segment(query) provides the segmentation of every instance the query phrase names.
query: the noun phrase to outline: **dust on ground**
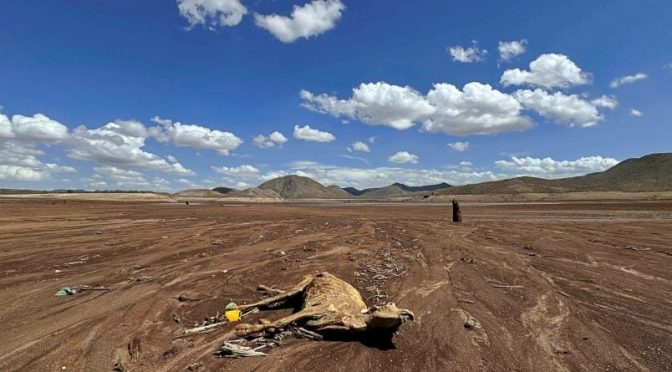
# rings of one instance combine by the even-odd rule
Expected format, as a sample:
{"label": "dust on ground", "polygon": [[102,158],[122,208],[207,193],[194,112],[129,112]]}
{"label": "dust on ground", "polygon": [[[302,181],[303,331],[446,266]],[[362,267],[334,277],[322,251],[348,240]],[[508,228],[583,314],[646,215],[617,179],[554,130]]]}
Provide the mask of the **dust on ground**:
{"label": "dust on ground", "polygon": [[[191,366],[197,370],[377,370],[568,370],[671,370],[672,362],[672,202],[582,203],[463,206],[464,224],[450,223],[450,207],[438,205],[378,205],[338,206],[275,204],[197,204],[83,201],[60,203],[42,199],[1,199],[0,210],[0,370],[111,370],[118,360],[129,370],[182,371]],[[305,274],[330,271],[358,288],[369,305],[390,300],[415,312],[417,321],[403,325],[392,346],[363,342],[297,340],[270,351],[266,357],[229,360],[211,355],[220,345],[216,339],[232,327],[186,338],[175,338],[183,330],[222,310],[231,299],[240,303],[258,300],[257,284],[290,288]],[[76,285],[102,285],[111,290],[83,292],[66,298],[53,295],[59,288]],[[275,318],[287,315],[289,310],[254,315]]]}

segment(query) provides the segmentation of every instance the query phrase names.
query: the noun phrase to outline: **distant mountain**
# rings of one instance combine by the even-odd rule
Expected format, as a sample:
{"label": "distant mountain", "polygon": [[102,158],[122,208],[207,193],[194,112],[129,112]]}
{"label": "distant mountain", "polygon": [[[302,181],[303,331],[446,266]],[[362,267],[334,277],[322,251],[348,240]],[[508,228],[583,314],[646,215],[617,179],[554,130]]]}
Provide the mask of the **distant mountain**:
{"label": "distant mountain", "polygon": [[273,190],[269,189],[262,189],[254,187],[255,188],[248,188],[248,189],[232,191],[223,196],[228,198],[232,198],[263,199],[276,199],[281,198],[279,194]]}
{"label": "distant mountain", "polygon": [[217,191],[206,189],[189,189],[183,190],[178,192],[173,195],[183,197],[222,197],[223,195]]}
{"label": "distant mountain", "polygon": [[547,193],[593,191],[653,192],[658,191],[672,191],[672,153],[650,154],[640,158],[628,159],[605,171],[576,177],[550,180],[531,177],[520,177],[511,179],[454,187],[437,193],[442,194],[504,194],[527,193]]}
{"label": "distant mountain", "polygon": [[449,188],[452,186],[444,182],[439,184],[422,186],[409,186],[399,183],[395,183],[385,187],[360,190],[351,187],[345,188],[343,190],[354,196],[362,198],[369,198],[373,199],[400,196],[422,192],[432,192],[438,190]]}
{"label": "distant mountain", "polygon": [[227,194],[237,190],[233,188],[225,187],[217,187],[212,189],[212,190],[221,194]]}
{"label": "distant mountain", "polygon": [[262,184],[258,188],[264,190],[273,190],[283,198],[290,199],[342,199],[351,198],[351,195],[336,186],[326,187],[311,178],[293,175],[273,179]]}

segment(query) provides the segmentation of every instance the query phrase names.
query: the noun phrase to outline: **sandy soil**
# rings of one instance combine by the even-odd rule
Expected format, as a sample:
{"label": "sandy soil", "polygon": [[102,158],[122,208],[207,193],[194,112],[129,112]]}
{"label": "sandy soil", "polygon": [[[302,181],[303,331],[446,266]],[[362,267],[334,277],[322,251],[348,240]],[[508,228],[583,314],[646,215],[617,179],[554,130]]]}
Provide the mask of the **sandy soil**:
{"label": "sandy soil", "polygon": [[[541,371],[672,370],[672,202],[535,204],[463,207],[464,224],[451,224],[449,207],[432,205],[240,205],[70,201],[64,204],[40,199],[0,199],[0,371],[110,371],[118,359],[131,371],[181,371],[196,362],[203,363],[197,371],[224,370],[436,371],[441,370]],[[270,351],[268,356],[237,360],[219,359],[211,354],[228,328],[188,338],[175,338],[182,330],[221,310],[230,299],[243,303],[258,299],[257,283],[289,288],[304,274],[328,270],[355,285],[368,298],[373,294],[365,289],[377,284],[392,300],[414,311],[418,320],[404,325],[393,343],[297,340]],[[385,255],[409,270],[405,276],[383,281],[355,275],[365,264],[380,265]],[[53,295],[61,287],[83,284],[109,286],[109,291],[84,292],[67,298]],[[287,314],[289,310],[255,315],[275,319]],[[480,328],[468,329],[463,325],[470,317],[480,322]],[[199,301],[177,301],[180,294]]]}

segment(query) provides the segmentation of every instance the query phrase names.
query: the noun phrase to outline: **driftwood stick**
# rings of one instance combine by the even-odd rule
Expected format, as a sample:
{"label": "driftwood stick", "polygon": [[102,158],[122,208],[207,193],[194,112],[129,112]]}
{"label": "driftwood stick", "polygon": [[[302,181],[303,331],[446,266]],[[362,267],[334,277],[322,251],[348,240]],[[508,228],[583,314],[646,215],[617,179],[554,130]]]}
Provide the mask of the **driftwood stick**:
{"label": "driftwood stick", "polygon": [[220,322],[218,323],[210,324],[189,329],[185,330],[182,336],[186,336],[199,333],[207,332],[218,327],[228,324],[228,322]]}

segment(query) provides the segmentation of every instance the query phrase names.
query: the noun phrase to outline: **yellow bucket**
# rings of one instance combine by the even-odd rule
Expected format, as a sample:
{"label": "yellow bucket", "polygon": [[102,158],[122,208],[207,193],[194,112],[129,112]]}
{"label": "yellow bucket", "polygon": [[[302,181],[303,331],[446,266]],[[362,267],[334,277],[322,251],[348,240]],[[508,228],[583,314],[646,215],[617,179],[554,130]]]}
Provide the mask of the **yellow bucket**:
{"label": "yellow bucket", "polygon": [[225,311],[225,316],[228,322],[236,322],[240,320],[241,315],[241,311],[238,309],[232,309],[234,310],[229,310]]}

